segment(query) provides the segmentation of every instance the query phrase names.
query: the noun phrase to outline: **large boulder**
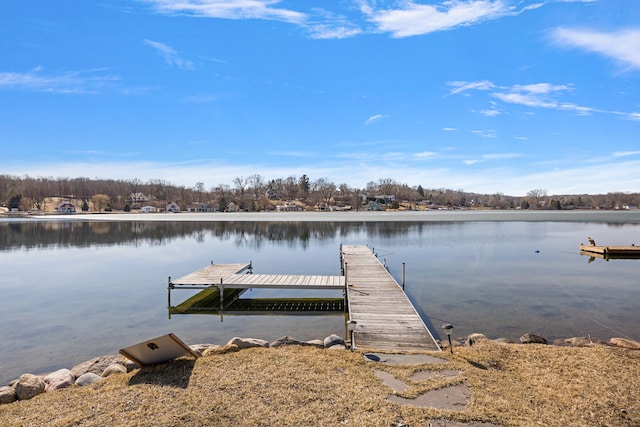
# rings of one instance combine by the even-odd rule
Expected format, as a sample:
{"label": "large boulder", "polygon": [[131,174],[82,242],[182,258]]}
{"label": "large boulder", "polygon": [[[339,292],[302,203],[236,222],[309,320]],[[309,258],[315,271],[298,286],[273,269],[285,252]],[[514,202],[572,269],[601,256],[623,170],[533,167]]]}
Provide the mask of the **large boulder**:
{"label": "large boulder", "polygon": [[265,340],[256,338],[245,338],[235,337],[227,342],[227,345],[236,345],[240,349],[259,347],[263,347],[264,348],[269,347],[269,342]]}
{"label": "large boulder", "polygon": [[611,338],[609,342],[610,342],[610,344],[618,347],[636,350],[640,350],[640,343],[636,341],[624,338]]}
{"label": "large boulder", "polygon": [[126,360],[123,356],[119,355],[109,355],[105,356],[101,356],[82,363],[73,367],[70,372],[77,378],[81,376],[86,373],[90,372],[96,374],[100,376],[104,371],[107,367],[114,363],[119,363],[124,366],[126,364]]}
{"label": "large boulder", "polygon": [[606,345],[606,343],[602,341],[589,337],[573,337],[562,340],[565,345],[569,345],[575,347],[590,347],[596,345]]}
{"label": "large boulder", "polygon": [[88,372],[76,378],[75,384],[79,386],[87,386],[92,384],[101,380],[102,378],[101,376],[92,372]]}
{"label": "large boulder", "polygon": [[210,348],[215,347],[220,347],[219,345],[207,343],[202,343],[204,344],[199,344],[189,345],[190,349],[200,356],[202,356],[204,351]]}
{"label": "large boulder", "polygon": [[206,349],[202,352],[202,356],[205,357],[215,355],[225,354],[239,351],[238,345],[232,344],[231,345],[219,346],[214,346]]}
{"label": "large boulder", "polygon": [[469,335],[468,335],[465,341],[464,345],[467,346],[472,346],[480,341],[484,340],[488,340],[488,339],[484,334],[478,333],[473,333]]}
{"label": "large boulder", "polygon": [[335,334],[331,334],[324,339],[323,346],[326,348],[330,348],[337,345],[346,347],[346,345],[345,340],[341,337]]}
{"label": "large boulder", "polygon": [[303,341],[298,340],[288,336],[283,336],[285,337],[282,337],[277,340],[270,343],[270,347],[274,348],[291,345],[307,346],[311,346],[312,345],[308,343]]}
{"label": "large boulder", "polygon": [[538,335],[533,334],[529,333],[527,333],[523,335],[519,339],[522,344],[547,344],[547,340],[545,338]]}
{"label": "large boulder", "polygon": [[113,374],[119,373],[123,373],[126,374],[127,372],[127,368],[123,365],[119,363],[115,363],[110,365],[101,373],[101,377],[105,378]]}
{"label": "large boulder", "polygon": [[46,387],[46,384],[43,378],[29,373],[26,373],[21,376],[15,384],[15,388],[16,396],[19,400],[27,400],[32,398],[35,396],[44,392]]}
{"label": "large boulder", "polygon": [[15,393],[15,388],[11,386],[1,386],[0,389],[0,404],[6,404],[11,403],[17,400],[16,391]]}
{"label": "large boulder", "polygon": [[75,378],[69,369],[60,369],[45,376],[44,379],[46,386],[46,392],[69,387],[74,384]]}

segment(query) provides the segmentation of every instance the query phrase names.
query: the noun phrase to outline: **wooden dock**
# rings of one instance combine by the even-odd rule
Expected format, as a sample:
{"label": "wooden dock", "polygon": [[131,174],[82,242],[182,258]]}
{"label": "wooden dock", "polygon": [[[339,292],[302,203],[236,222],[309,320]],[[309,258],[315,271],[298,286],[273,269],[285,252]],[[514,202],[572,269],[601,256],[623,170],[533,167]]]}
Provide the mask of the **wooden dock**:
{"label": "wooden dock", "polygon": [[437,351],[441,350],[431,333],[399,285],[367,246],[341,246],[341,256],[346,278],[349,318],[356,322],[354,337],[355,348],[371,350],[398,351],[424,350]]}
{"label": "wooden dock", "polygon": [[[204,311],[208,308],[217,309],[221,312],[226,309],[233,311],[229,304],[238,300],[239,294],[234,296],[230,303],[225,302],[225,296],[232,290],[242,290],[256,288],[287,289],[338,289],[343,290],[347,302],[349,319],[356,322],[353,339],[354,348],[365,350],[398,351],[441,351],[440,347],[403,290],[367,246],[341,246],[342,276],[254,274],[252,264],[213,264],[175,280],[169,279],[168,292],[169,312],[192,312],[196,310]],[[214,299],[196,296],[177,307],[171,307],[171,289],[202,289],[204,293],[216,290],[219,300],[215,307],[208,303],[206,308],[201,301]],[[255,301],[248,311],[255,313],[263,309]],[[269,310],[284,310],[286,306],[279,306],[271,305]]]}

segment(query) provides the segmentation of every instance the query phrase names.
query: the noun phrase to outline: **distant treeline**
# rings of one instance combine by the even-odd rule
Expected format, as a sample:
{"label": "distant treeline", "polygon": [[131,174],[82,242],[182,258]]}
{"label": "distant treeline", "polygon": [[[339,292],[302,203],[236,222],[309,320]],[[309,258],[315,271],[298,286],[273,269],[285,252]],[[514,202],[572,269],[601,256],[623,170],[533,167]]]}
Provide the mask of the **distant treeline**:
{"label": "distant treeline", "polygon": [[0,175],[0,205],[11,209],[26,210],[34,209],[51,210],[46,204],[51,198],[82,200],[86,209],[99,210],[122,210],[133,209],[146,205],[162,208],[169,202],[177,202],[182,208],[195,203],[206,204],[217,210],[225,211],[231,202],[242,211],[261,211],[271,209],[278,203],[295,203],[307,209],[319,209],[348,206],[355,210],[366,209],[369,203],[378,202],[386,209],[429,207],[511,209],[625,209],[637,207],[640,201],[640,193],[628,193],[614,192],[605,194],[549,195],[545,189],[533,189],[522,197],[505,195],[501,193],[489,194],[472,193],[461,190],[427,188],[420,185],[411,187],[391,179],[381,179],[369,182],[365,188],[355,188],[343,183],[337,185],[325,178],[312,180],[306,175],[267,180],[258,174],[247,177],[238,177],[233,180],[233,185],[221,184],[207,188],[203,182],[196,182],[193,187],[179,186],[160,179],[154,179],[144,182],[138,179],[124,180],[77,178],[51,178],[23,176]]}

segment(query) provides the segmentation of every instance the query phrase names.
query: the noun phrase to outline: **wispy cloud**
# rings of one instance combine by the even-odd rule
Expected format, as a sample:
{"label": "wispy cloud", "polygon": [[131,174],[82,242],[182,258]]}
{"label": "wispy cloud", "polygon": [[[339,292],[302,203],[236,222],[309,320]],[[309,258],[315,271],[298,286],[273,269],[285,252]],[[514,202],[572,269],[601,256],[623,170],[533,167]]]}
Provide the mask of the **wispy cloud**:
{"label": "wispy cloud", "polygon": [[446,30],[462,26],[467,26],[494,19],[507,15],[517,13],[506,0],[450,0],[439,5],[425,4],[419,4],[412,1],[404,2],[402,8],[395,9],[375,10],[369,4],[361,7],[362,12],[369,16],[369,20],[377,25],[379,31],[391,33],[392,37],[399,38],[420,35]]}
{"label": "wispy cloud", "polygon": [[495,130],[473,130],[472,133],[478,136],[480,136],[486,138],[496,138],[497,134]]}
{"label": "wispy cloud", "polygon": [[[532,84],[518,84],[510,86],[500,86],[485,80],[474,82],[448,82],[447,86],[453,86],[448,95],[459,94],[474,90],[490,92],[490,96],[505,103],[525,106],[535,108],[553,109],[573,112],[579,115],[587,115],[595,113],[603,113],[622,116],[630,120],[640,120],[640,113],[625,113],[617,111],[605,110],[564,101],[560,98],[573,92],[574,88],[572,84],[553,84],[545,82]],[[488,110],[479,110],[481,114],[492,116],[500,113],[496,105],[489,101],[493,106]]]}
{"label": "wispy cloud", "polygon": [[171,66],[174,66],[180,69],[191,70],[195,69],[193,62],[185,59],[181,58],[177,51],[171,47],[163,43],[146,39],[144,41],[145,44],[154,48],[160,56],[162,56],[167,64]]}
{"label": "wispy cloud", "polygon": [[365,121],[365,125],[370,125],[372,124],[388,117],[387,115],[377,114],[370,117]]}
{"label": "wispy cloud", "polygon": [[480,81],[470,82],[455,81],[449,82],[446,84],[454,88],[449,91],[448,95],[453,95],[461,93],[466,91],[473,90],[490,90],[495,88],[495,86],[492,82],[485,80]]}
{"label": "wispy cloud", "polygon": [[636,156],[640,155],[640,151],[619,151],[614,153],[613,152],[613,157],[620,158],[618,157],[623,157]]}
{"label": "wispy cloud", "polygon": [[630,69],[640,69],[640,29],[627,29],[614,32],[602,32],[586,29],[564,28],[557,28],[551,32],[552,38],[559,44],[582,49],[602,55],[615,60],[624,67]]}
{"label": "wispy cloud", "polygon": [[46,75],[41,67],[37,67],[27,72],[0,72],[0,89],[27,90],[38,92],[43,92],[63,94],[96,94],[106,87],[114,85],[120,78],[119,76],[103,74],[107,69],[100,69],[81,71],[67,71],[62,73]]}
{"label": "wispy cloud", "polygon": [[300,24],[305,22],[307,18],[306,14],[292,10],[272,7],[272,5],[280,2],[277,0],[142,0],[152,5],[158,12],[168,14],[178,14],[212,18],[235,19],[252,19],[273,20]]}
{"label": "wispy cloud", "polygon": [[[512,0],[444,0],[440,5],[423,4],[410,0],[399,2],[399,6],[382,9],[375,0],[357,0],[362,16],[352,18],[361,20],[356,22],[340,14],[328,11],[323,8],[313,7],[307,13],[287,7],[275,7],[284,2],[280,0],[138,0],[149,5],[158,13],[164,14],[224,19],[249,19],[272,20],[294,24],[304,28],[312,39],[337,39],[348,38],[367,33],[388,33],[395,38],[415,36],[477,24],[510,15],[515,15],[541,7],[547,2],[541,2],[525,5],[511,6]],[[309,6],[303,2],[293,3],[297,8]]]}

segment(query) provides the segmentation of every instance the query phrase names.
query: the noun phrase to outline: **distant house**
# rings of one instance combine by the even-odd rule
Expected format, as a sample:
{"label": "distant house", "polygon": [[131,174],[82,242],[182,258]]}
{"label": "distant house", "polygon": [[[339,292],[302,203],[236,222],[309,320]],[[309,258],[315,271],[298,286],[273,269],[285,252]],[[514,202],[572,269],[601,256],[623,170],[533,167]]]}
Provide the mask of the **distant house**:
{"label": "distant house", "polygon": [[273,200],[277,199],[277,195],[276,191],[270,188],[266,192],[266,194],[265,194],[268,199]]}
{"label": "distant house", "polygon": [[383,209],[381,204],[377,202],[373,201],[371,201],[368,206],[368,210],[371,211],[382,211]]}
{"label": "distant house", "polygon": [[231,202],[227,205],[226,212],[238,212],[239,210],[239,208],[237,204],[233,202]]}
{"label": "distant house", "polygon": [[191,205],[187,205],[187,212],[214,212],[215,210],[214,208],[207,204],[189,204]]}
{"label": "distant house", "polygon": [[71,214],[76,213],[76,208],[71,202],[67,201],[60,203],[56,208],[56,212],[61,213],[67,214]]}
{"label": "distant house", "polygon": [[155,207],[147,205],[148,206],[143,206],[143,207],[139,209],[139,213],[154,213],[157,211]]}
{"label": "distant house", "polygon": [[129,197],[129,198],[133,203],[137,203],[148,202],[153,200],[153,197],[150,195],[146,195],[142,193],[138,192],[134,193],[131,193]]}
{"label": "distant house", "polygon": [[165,207],[166,212],[179,213],[181,210],[180,206],[175,202],[171,201],[172,202],[167,203],[166,208]]}
{"label": "distant house", "polygon": [[278,205],[276,206],[276,210],[280,212],[289,211],[299,211],[301,210],[299,206],[295,205],[296,204],[288,203],[290,204],[282,205]]}

